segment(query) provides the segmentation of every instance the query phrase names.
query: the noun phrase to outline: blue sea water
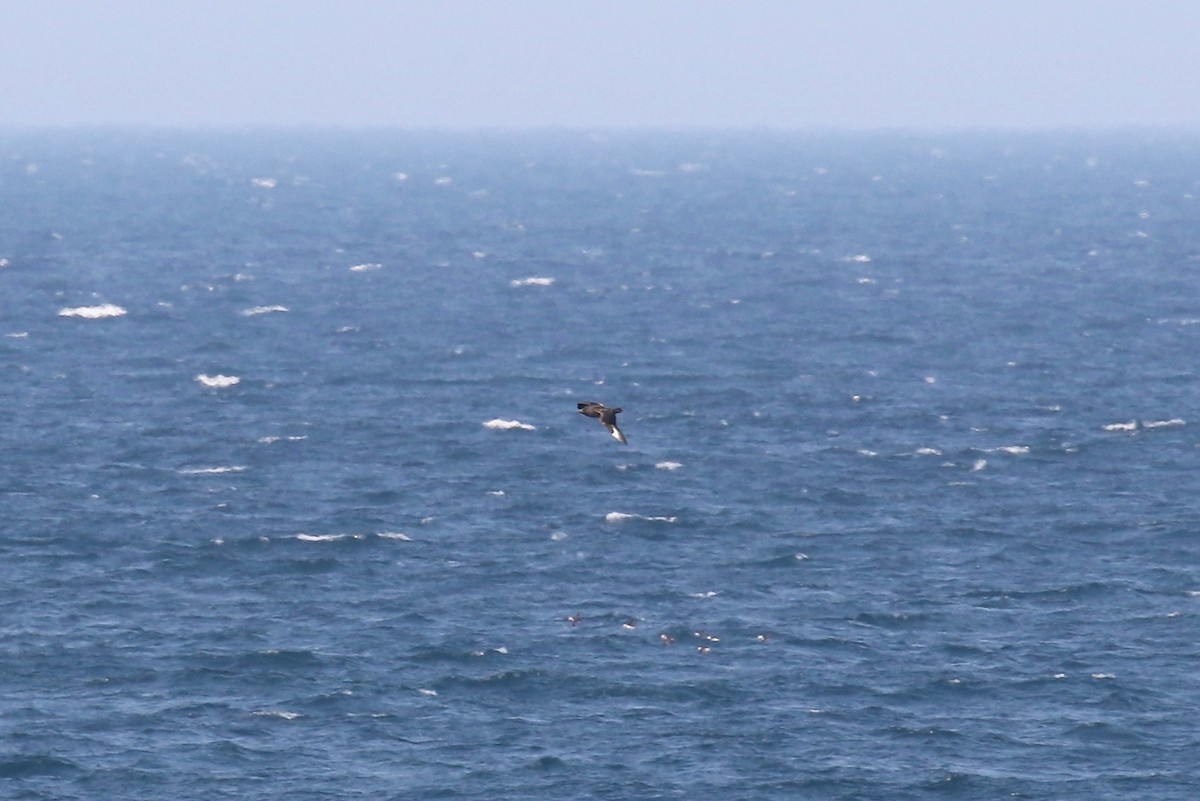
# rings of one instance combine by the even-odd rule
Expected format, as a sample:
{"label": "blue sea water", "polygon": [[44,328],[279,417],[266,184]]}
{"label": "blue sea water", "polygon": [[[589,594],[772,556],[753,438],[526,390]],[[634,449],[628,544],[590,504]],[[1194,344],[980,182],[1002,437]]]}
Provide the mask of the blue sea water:
{"label": "blue sea water", "polygon": [[[83,130],[0,133],[0,460],[0,797],[16,799],[999,799],[1193,799],[1200,795],[1200,436],[1196,435],[1200,333],[1200,135],[1167,132],[890,134],[244,132]],[[592,400],[623,407],[624,447],[574,407]]]}

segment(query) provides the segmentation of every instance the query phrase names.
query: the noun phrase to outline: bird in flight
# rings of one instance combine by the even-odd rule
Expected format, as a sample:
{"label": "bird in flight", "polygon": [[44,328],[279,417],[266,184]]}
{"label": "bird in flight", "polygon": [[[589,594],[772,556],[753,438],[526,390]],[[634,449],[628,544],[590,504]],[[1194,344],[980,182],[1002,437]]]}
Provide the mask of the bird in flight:
{"label": "bird in flight", "polygon": [[597,419],[602,423],[613,437],[623,444],[628,444],[625,436],[617,426],[616,415],[624,410],[620,408],[610,408],[600,403],[592,402],[581,402],[577,404],[580,414]]}

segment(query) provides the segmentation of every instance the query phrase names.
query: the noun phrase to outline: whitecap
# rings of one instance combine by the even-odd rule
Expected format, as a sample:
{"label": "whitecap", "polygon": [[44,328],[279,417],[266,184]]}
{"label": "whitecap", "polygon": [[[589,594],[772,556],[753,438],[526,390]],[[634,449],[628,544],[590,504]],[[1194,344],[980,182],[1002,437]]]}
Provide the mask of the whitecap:
{"label": "whitecap", "polygon": [[435,697],[439,694],[436,690],[428,688],[418,688],[418,692],[423,695],[433,697]]}
{"label": "whitecap", "polygon": [[500,430],[509,430],[513,429],[526,430],[536,430],[535,426],[516,420],[508,420],[497,418],[482,423],[485,428]]}
{"label": "whitecap", "polygon": [[608,512],[605,517],[606,522],[613,523],[619,523],[633,519],[656,522],[676,523],[678,517],[672,516],[647,516],[617,512]]}
{"label": "whitecap", "polygon": [[184,468],[177,471],[181,474],[186,475],[216,475],[241,472],[245,471],[247,467],[239,465],[223,466],[200,468]]}
{"label": "whitecap", "polygon": [[982,458],[975,460],[970,471],[974,472],[978,472],[985,469],[987,465],[987,460]]}
{"label": "whitecap", "polygon": [[91,306],[85,306],[61,309],[58,314],[64,317],[77,317],[87,319],[101,319],[122,316],[127,314],[127,310],[119,305],[108,303]]}
{"label": "whitecap", "polygon": [[240,312],[242,316],[254,316],[271,313],[280,313],[289,311],[288,307],[280,305],[270,305],[268,306],[258,306],[243,310]]}
{"label": "whitecap", "polygon": [[1012,455],[1024,455],[1029,453],[1030,449],[1028,446],[1014,445],[1004,446],[997,448],[998,451]]}
{"label": "whitecap", "polygon": [[530,277],[523,279],[515,279],[510,281],[510,286],[514,287],[529,286],[550,286],[554,284],[556,279],[552,277]]}
{"label": "whitecap", "polygon": [[1109,431],[1136,431],[1139,425],[1135,419],[1124,423],[1113,423],[1104,425],[1102,430]]}
{"label": "whitecap", "polygon": [[205,387],[214,388],[227,388],[235,385],[239,383],[241,379],[236,376],[230,376],[219,374],[212,376],[205,374],[199,374],[194,379]]}
{"label": "whitecap", "polygon": [[357,534],[326,534],[316,535],[303,533],[295,536],[295,539],[306,542],[327,542],[338,541],[351,538],[356,539],[364,539],[363,535]]}
{"label": "whitecap", "polygon": [[870,263],[872,260],[870,256],[866,254],[858,254],[845,257],[841,261],[852,263]]}
{"label": "whitecap", "polygon": [[915,451],[916,455],[929,456],[938,456],[943,455],[941,451],[935,448],[923,447]]}
{"label": "whitecap", "polygon": [[14,332],[6,334],[6,337],[11,338],[19,339],[23,339],[28,337],[28,332],[24,331]]}
{"label": "whitecap", "polygon": [[286,720],[294,720],[302,716],[300,713],[281,710],[261,710],[253,713],[258,716],[270,717],[274,717]]}
{"label": "whitecap", "polygon": [[375,535],[379,538],[407,542],[411,542],[412,538],[405,534],[400,532],[379,532]]}
{"label": "whitecap", "polygon": [[676,470],[682,467],[682,463],[671,461],[664,461],[655,464],[656,469],[671,471]]}
{"label": "whitecap", "polygon": [[472,652],[472,656],[479,657],[485,656],[489,651],[495,653],[503,655],[507,655],[509,652],[506,646],[501,646],[489,649],[477,649]]}
{"label": "whitecap", "polygon": [[1183,419],[1173,418],[1174,419],[1159,421],[1142,421],[1141,426],[1146,429],[1155,429],[1160,428],[1184,426],[1186,423]]}
{"label": "whitecap", "polygon": [[257,178],[251,179],[251,185],[258,188],[274,189],[278,184],[277,179],[266,177],[268,178]]}
{"label": "whitecap", "polygon": [[383,265],[379,263],[363,263],[349,267],[350,272],[364,272],[380,270]]}

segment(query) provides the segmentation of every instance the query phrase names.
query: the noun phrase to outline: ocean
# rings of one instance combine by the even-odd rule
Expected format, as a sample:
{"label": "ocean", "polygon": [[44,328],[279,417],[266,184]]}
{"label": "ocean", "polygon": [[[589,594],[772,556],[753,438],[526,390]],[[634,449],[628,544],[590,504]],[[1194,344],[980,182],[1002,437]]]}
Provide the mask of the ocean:
{"label": "ocean", "polygon": [[[0,796],[11,799],[755,799],[1142,799],[1191,801],[1200,796],[1200,414],[1200,134],[1163,131],[875,133],[248,131],[80,129],[0,132],[0,460]],[[619,408],[625,446],[575,408],[588,400]]]}

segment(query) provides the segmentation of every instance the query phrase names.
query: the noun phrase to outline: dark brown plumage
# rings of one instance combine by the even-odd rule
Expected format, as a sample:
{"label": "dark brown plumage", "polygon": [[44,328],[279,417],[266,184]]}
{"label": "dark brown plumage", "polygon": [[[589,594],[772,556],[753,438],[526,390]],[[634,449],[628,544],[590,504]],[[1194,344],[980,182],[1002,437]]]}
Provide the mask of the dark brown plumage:
{"label": "dark brown plumage", "polygon": [[591,402],[581,402],[577,404],[580,414],[597,419],[603,424],[613,437],[623,444],[627,444],[627,439],[617,425],[616,415],[624,410],[620,408],[610,408],[601,403]]}

